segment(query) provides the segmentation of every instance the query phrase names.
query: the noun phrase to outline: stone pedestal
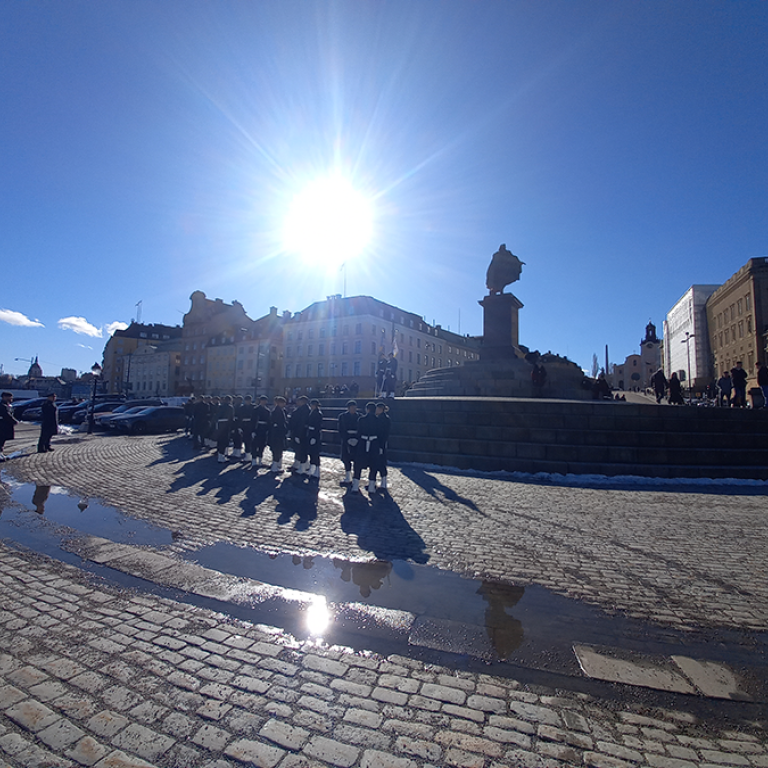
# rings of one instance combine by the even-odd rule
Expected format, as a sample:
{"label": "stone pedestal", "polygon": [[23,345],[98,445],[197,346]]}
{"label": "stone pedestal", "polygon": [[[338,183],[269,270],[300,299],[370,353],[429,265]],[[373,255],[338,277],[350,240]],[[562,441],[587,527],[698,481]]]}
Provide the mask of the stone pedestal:
{"label": "stone pedestal", "polygon": [[519,353],[518,345],[519,339],[518,310],[524,306],[513,294],[503,294],[488,295],[478,302],[484,310],[483,340],[479,358],[484,361],[509,359],[516,358]]}

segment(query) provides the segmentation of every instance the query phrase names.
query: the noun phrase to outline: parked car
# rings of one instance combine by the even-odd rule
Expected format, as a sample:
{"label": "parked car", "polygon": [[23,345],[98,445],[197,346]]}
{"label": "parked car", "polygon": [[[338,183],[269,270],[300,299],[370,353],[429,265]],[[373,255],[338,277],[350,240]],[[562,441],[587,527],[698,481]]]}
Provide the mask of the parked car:
{"label": "parked car", "polygon": [[[162,400],[155,398],[143,400],[139,399],[128,401],[121,403],[112,403],[112,409],[105,411],[95,417],[94,421],[97,426],[106,426],[109,420],[114,416],[121,415],[130,412],[134,412],[148,407],[164,405]],[[87,414],[91,411],[88,409]]]}
{"label": "parked car", "polygon": [[[86,406],[73,412],[71,419],[71,424],[81,424],[89,418],[91,411],[90,404],[87,404]],[[93,410],[94,415],[111,413],[117,405],[115,402],[105,402],[99,403],[97,402]]]}
{"label": "parked car", "polygon": [[186,419],[183,408],[172,406],[157,406],[147,408],[135,414],[124,414],[113,419],[111,423],[116,429],[133,434],[172,432],[184,428]]}
{"label": "parked car", "polygon": [[103,414],[95,417],[95,425],[102,428],[115,428],[113,425],[114,420],[118,419],[124,416],[135,414],[153,406],[147,405],[132,406],[134,407],[121,406],[110,413]]}
{"label": "parked car", "polygon": [[[79,417],[77,422],[73,421],[75,415],[90,407],[91,400],[87,399],[77,403],[70,403],[59,407],[59,422],[63,424],[72,423],[82,423],[83,419]],[[113,407],[117,406],[125,402],[125,396],[117,395],[102,396],[97,396],[96,404],[111,403]]]}
{"label": "parked car", "polygon": [[33,398],[16,403],[13,404],[13,414],[16,419],[23,419],[25,411],[32,408],[41,407],[47,398],[40,397],[38,398]]}

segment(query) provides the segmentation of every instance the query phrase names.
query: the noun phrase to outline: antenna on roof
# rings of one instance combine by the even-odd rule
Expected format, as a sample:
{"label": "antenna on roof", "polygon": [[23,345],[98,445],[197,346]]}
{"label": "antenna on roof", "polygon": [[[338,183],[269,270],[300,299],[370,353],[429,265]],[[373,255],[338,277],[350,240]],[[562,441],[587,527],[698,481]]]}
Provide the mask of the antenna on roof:
{"label": "antenna on roof", "polygon": [[141,322],[141,316],[143,300],[139,300],[135,306],[137,307],[137,311],[136,322],[139,323]]}

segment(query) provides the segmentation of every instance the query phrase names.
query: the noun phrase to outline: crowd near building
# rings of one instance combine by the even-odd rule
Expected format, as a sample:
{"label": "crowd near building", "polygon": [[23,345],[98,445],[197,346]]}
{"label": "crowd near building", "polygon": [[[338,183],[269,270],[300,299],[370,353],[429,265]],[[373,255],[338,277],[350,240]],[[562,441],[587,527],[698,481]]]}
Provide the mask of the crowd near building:
{"label": "crowd near building", "polygon": [[641,341],[641,354],[628,356],[623,364],[615,366],[609,372],[613,386],[622,389],[644,389],[650,387],[650,378],[660,366],[668,379],[673,373],[694,391],[703,392],[712,386],[718,378],[741,362],[749,376],[748,387],[756,386],[756,363],[768,364],[768,257],[752,258],[722,285],[693,284],[668,312],[663,327],[663,340],[649,338],[648,331],[652,324],[646,329],[646,338]]}
{"label": "crowd near building", "polygon": [[253,321],[240,303],[207,298],[203,291],[195,291],[181,327],[132,323],[127,329],[115,332],[105,346],[103,374],[107,392],[161,396],[201,394],[216,395],[309,394],[358,392],[362,396],[373,395],[382,360],[396,359],[397,392],[401,393],[430,369],[457,366],[479,358],[480,338],[460,335],[426,322],[424,318],[368,296],[343,297],[336,294],[295,313],[271,307],[268,314]]}

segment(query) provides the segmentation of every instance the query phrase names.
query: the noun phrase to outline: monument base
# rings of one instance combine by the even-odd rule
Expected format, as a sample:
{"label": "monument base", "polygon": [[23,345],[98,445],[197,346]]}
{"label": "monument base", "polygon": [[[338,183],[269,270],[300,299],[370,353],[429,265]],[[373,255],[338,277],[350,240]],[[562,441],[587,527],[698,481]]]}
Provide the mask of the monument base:
{"label": "monument base", "polygon": [[519,331],[518,312],[524,305],[512,294],[501,293],[488,295],[478,302],[484,309],[483,341],[480,353],[481,361],[511,360],[522,356],[519,347]]}

